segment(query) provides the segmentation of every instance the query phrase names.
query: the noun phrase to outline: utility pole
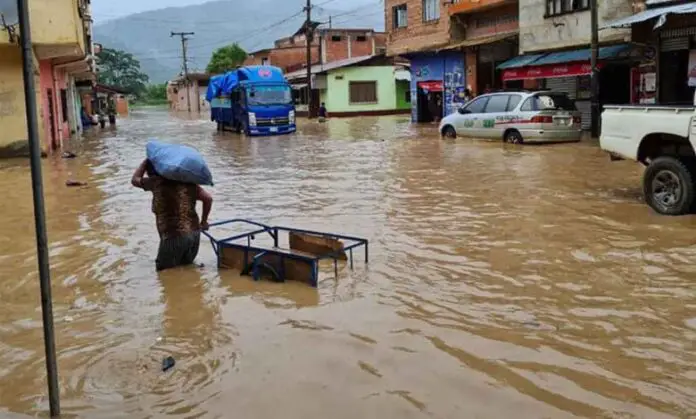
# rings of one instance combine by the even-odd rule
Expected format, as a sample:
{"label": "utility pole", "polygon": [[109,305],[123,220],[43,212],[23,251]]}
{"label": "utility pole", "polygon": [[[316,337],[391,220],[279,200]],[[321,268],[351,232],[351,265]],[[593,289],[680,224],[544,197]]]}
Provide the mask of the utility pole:
{"label": "utility pole", "polygon": [[305,9],[306,13],[306,50],[307,70],[308,106],[308,118],[311,118],[312,114],[312,91],[311,68],[311,46],[313,35],[311,28],[311,0],[307,0]]}
{"label": "utility pole", "polygon": [[178,36],[182,39],[181,40],[183,57],[184,81],[185,79],[186,89],[187,107],[189,114],[191,111],[191,106],[189,81],[187,59],[187,41],[189,40],[188,36],[192,36],[196,34],[193,32],[175,32],[171,31],[171,37]]}
{"label": "utility pole", "polygon": [[34,75],[34,62],[31,35],[28,0],[16,0],[17,6],[21,48],[28,141],[30,150],[30,160],[36,237],[44,339],[50,414],[52,418],[60,415],[60,409],[57,364],[55,345],[48,247],[46,227],[41,164],[41,157],[36,95]]}
{"label": "utility pole", "polygon": [[594,139],[600,136],[600,122],[599,95],[599,80],[598,57],[598,19],[597,0],[590,0],[591,18],[591,134]]}

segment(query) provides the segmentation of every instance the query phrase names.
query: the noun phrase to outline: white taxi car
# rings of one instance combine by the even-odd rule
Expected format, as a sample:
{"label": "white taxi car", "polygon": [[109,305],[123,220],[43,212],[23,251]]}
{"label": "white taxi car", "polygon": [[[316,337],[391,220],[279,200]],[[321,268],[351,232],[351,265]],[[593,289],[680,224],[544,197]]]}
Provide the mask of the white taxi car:
{"label": "white taxi car", "polygon": [[457,112],[442,119],[438,130],[443,137],[452,138],[459,136],[489,139],[500,139],[509,143],[579,141],[582,133],[581,122],[581,114],[576,107],[575,102],[564,93],[548,91],[506,91],[481,95],[462,106]]}

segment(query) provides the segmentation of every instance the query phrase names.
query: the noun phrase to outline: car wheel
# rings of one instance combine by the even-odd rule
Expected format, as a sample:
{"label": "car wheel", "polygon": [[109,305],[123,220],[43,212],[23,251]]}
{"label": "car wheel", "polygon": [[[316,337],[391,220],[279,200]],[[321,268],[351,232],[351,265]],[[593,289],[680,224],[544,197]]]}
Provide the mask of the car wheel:
{"label": "car wheel", "polygon": [[657,212],[664,215],[682,215],[687,213],[692,209],[694,202],[694,178],[692,173],[685,164],[676,158],[670,157],[659,157],[651,162],[644,174],[643,181],[643,186],[646,203]]}
{"label": "car wheel", "polygon": [[520,133],[516,130],[508,130],[504,135],[504,142],[512,144],[523,144],[523,138]]}
{"label": "car wheel", "polygon": [[448,125],[443,128],[442,132],[442,136],[446,138],[453,139],[457,138],[456,130],[450,125]]}

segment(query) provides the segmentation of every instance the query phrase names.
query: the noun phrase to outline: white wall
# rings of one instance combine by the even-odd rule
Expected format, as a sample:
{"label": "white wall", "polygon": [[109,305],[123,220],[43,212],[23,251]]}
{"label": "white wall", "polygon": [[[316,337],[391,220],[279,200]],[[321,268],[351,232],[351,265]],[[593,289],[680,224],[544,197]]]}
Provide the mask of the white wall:
{"label": "white wall", "polygon": [[[554,17],[545,18],[546,8],[546,0],[519,0],[519,10],[520,54],[579,46],[588,48],[591,39],[590,10]],[[600,28],[606,22],[610,22],[633,14],[632,0],[598,0],[598,19]],[[630,29],[608,29],[599,31],[600,42],[626,42],[630,40],[631,33]]]}

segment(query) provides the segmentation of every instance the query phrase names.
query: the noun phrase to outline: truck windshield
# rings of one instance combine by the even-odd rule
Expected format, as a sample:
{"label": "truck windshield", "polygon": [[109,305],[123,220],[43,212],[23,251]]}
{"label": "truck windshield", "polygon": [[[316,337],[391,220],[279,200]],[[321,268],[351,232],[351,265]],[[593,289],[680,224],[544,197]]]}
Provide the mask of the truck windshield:
{"label": "truck windshield", "polygon": [[258,86],[250,87],[247,91],[248,105],[286,105],[292,103],[292,93],[289,86],[279,85],[274,86]]}

